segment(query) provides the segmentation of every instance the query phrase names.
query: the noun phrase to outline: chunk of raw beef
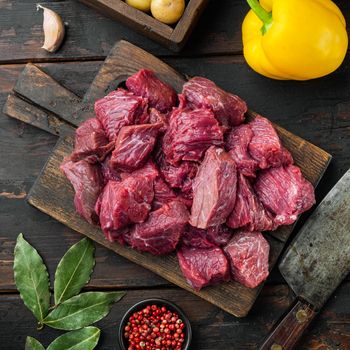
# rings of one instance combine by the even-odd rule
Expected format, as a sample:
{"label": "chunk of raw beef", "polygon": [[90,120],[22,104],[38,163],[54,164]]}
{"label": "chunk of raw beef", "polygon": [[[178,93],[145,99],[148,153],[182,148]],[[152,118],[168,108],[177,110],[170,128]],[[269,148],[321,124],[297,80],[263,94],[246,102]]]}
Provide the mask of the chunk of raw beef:
{"label": "chunk of raw beef", "polygon": [[244,227],[248,230],[253,231],[261,231],[272,230],[276,228],[271,213],[267,212],[255,193],[248,179],[242,174],[238,174],[237,191],[237,196],[234,208],[227,220],[227,225],[234,229]]}
{"label": "chunk of raw beef", "polygon": [[95,102],[95,110],[96,116],[101,123],[110,141],[116,140],[121,127],[133,124],[146,124],[149,120],[149,116],[147,112],[148,104],[147,99],[133,95],[133,94],[122,89],[118,89],[113,91],[103,98],[100,99]]}
{"label": "chunk of raw beef", "polygon": [[236,163],[238,169],[242,174],[246,176],[255,177],[256,170],[258,169],[258,162],[252,158],[248,151],[248,146],[253,136],[253,132],[249,124],[243,124],[239,126],[232,128],[228,134],[226,138],[226,148],[229,152],[229,153]]}
{"label": "chunk of raw beef", "polygon": [[154,162],[150,159],[151,160],[148,160],[144,166],[130,173],[126,172],[122,172],[119,176],[123,179],[125,179],[129,177],[139,177],[137,176],[145,177],[151,181],[153,181],[159,176],[159,172],[157,167]]}
{"label": "chunk of raw beef", "polygon": [[110,160],[110,164],[112,168],[127,171],[132,171],[142,166],[147,160],[153,150],[156,143],[158,133],[163,126],[162,122],[157,124],[148,124],[125,126],[121,128],[115,143],[115,147]]}
{"label": "chunk of raw beef", "polygon": [[150,213],[148,220],[143,223],[135,225],[131,232],[130,242],[132,247],[138,250],[150,253],[154,255],[160,255],[167,254],[175,250],[186,225],[188,221],[189,214],[185,205],[179,201],[175,200],[164,205],[159,209]]}
{"label": "chunk of raw beef", "polygon": [[73,162],[69,160],[62,163],[60,168],[73,186],[75,193],[74,200],[74,204],[77,212],[90,223],[97,224],[98,220],[98,217],[94,210],[95,204],[102,189],[103,181],[100,171],[100,165],[92,164],[84,160],[81,160],[77,162]]}
{"label": "chunk of raw beef", "polygon": [[121,179],[121,172],[113,168],[112,167],[110,164],[111,154],[107,156],[101,164],[101,172],[103,178],[106,185],[109,180],[120,181]]}
{"label": "chunk of raw beef", "polygon": [[174,89],[169,85],[165,83],[158,78],[153,71],[143,69],[131,76],[126,80],[126,85],[128,90],[132,91],[135,95],[144,97],[148,99],[150,107],[153,107],[163,113],[169,112],[176,104],[177,100],[177,95]]}
{"label": "chunk of raw beef", "polygon": [[151,108],[149,111],[149,123],[154,124],[162,123],[162,127],[160,128],[160,132],[164,133],[167,129],[168,120],[166,115],[160,112],[154,108]]}
{"label": "chunk of raw beef", "polygon": [[269,244],[260,232],[240,231],[235,233],[230,241],[224,250],[229,260],[231,268],[231,273],[234,280],[249,288],[255,288],[267,278],[269,274],[269,266],[268,262],[269,258],[269,251],[270,249]]}
{"label": "chunk of raw beef", "polygon": [[156,160],[159,167],[160,172],[162,176],[171,188],[181,190],[182,194],[187,198],[192,200],[192,183],[197,173],[198,169],[198,164],[194,162],[186,161],[182,162],[176,166],[170,164],[166,162],[163,152],[157,152],[156,156]]}
{"label": "chunk of raw beef", "polygon": [[198,109],[194,110],[186,109],[175,109],[171,115],[169,125],[167,131],[164,136],[162,147],[168,163],[177,166],[181,160],[199,161],[207,149],[212,145],[222,146],[223,142],[223,130],[219,125],[212,112],[205,109]]}
{"label": "chunk of raw beef", "polygon": [[223,224],[223,225],[209,227],[207,230],[207,238],[217,246],[222,246],[226,245],[232,236],[233,232],[230,228]]}
{"label": "chunk of raw beef", "polygon": [[217,246],[222,246],[226,245],[232,236],[232,232],[229,228],[224,225],[214,226],[209,228],[205,230],[194,227],[188,224],[182,237],[182,241],[186,246],[200,248],[209,248]]}
{"label": "chunk of raw beef", "polygon": [[200,228],[204,229],[211,226],[216,226],[225,222],[227,217],[232,211],[234,207],[236,199],[236,192],[237,174],[235,162],[222,148],[210,147],[206,153],[203,161],[199,168],[197,175],[193,183],[193,203],[190,220],[191,225]]}
{"label": "chunk of raw beef", "polygon": [[183,88],[183,92],[190,107],[193,108],[207,108],[213,111],[216,117],[222,125],[229,126],[236,126],[240,124],[244,121],[244,116],[247,110],[247,105],[242,99],[237,96],[227,92],[218,87],[214,82],[202,77],[194,77],[184,84]]}
{"label": "chunk of raw beef", "polygon": [[186,247],[187,246],[182,246],[177,253],[179,264],[183,274],[187,281],[194,289],[198,291],[202,288],[209,285],[213,285],[230,280],[229,264],[227,259],[221,248],[217,247],[206,249]]}
{"label": "chunk of raw beef", "polygon": [[155,179],[154,184],[154,200],[152,204],[152,209],[154,210],[158,209],[164,205],[165,204],[176,199],[177,197],[176,193],[173,191],[161,177],[159,177]]}
{"label": "chunk of raw beef", "polygon": [[183,244],[189,247],[201,248],[205,249],[214,247],[217,245],[215,244],[209,240],[207,230],[199,229],[190,225],[187,225],[185,230],[181,239]]}
{"label": "chunk of raw beef", "polygon": [[311,208],[315,201],[314,189],[311,183],[304,178],[299,167],[290,164],[289,166],[269,169],[261,172],[257,179],[254,188],[259,198],[266,208],[276,215],[275,220],[275,225],[288,225],[295,222],[299,214],[300,214]]}
{"label": "chunk of raw beef", "polygon": [[96,211],[99,215],[101,227],[107,238],[113,237],[114,239],[122,234],[125,227],[132,223],[140,223],[146,220],[151,209],[151,205],[154,196],[153,187],[153,180],[143,176],[138,176],[132,177],[130,176],[119,182],[110,180],[105,187],[96,205]]}
{"label": "chunk of raw beef", "polygon": [[258,115],[253,121],[248,124],[251,128],[253,132],[253,136],[249,144],[249,153],[258,162],[261,169],[266,169],[270,167],[278,167],[282,165],[288,165],[293,163],[293,159],[288,150],[284,148],[279,138],[277,133],[272,124],[269,120]]}
{"label": "chunk of raw beef", "polygon": [[114,148],[114,142],[109,142],[105,133],[99,120],[95,118],[91,118],[82,123],[77,129],[75,135],[75,145],[74,150],[71,156],[71,161],[77,161],[83,159],[93,163],[103,160],[108,153]]}

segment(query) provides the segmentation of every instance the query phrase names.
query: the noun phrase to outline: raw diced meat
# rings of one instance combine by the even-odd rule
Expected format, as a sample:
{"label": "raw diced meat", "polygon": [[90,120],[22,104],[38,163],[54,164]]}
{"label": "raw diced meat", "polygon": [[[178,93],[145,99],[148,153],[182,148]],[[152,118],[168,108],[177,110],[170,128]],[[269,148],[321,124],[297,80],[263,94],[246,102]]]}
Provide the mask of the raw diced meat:
{"label": "raw diced meat", "polygon": [[181,270],[188,283],[196,290],[198,291],[205,286],[217,284],[229,280],[229,266],[228,261],[221,248],[215,247],[207,249],[193,248],[184,246],[179,249],[177,254]]}
{"label": "raw diced meat", "polygon": [[107,240],[111,242],[117,242],[123,245],[127,243],[127,240],[124,238],[127,237],[130,231],[130,227],[128,226],[117,230],[105,230],[104,233]]}
{"label": "raw diced meat", "polygon": [[216,226],[225,222],[227,217],[232,211],[234,207],[236,199],[236,193],[237,173],[235,163],[229,155],[222,148],[211,147],[206,153],[205,157],[199,169],[196,177],[193,183],[193,203],[190,220],[191,225],[200,228],[204,229],[211,226]]}
{"label": "raw diced meat", "polygon": [[147,221],[141,224],[136,224],[131,232],[131,246],[136,249],[156,255],[160,255],[167,254],[173,251],[176,247],[188,221],[189,214],[185,205],[179,201],[175,200],[166,204],[158,210],[151,212]]}
{"label": "raw diced meat", "polygon": [[293,163],[293,159],[289,151],[284,148],[271,122],[267,119],[258,115],[253,121],[249,123],[254,135],[251,140],[249,146],[249,153],[255,160],[259,162],[259,167],[262,169],[266,169],[270,167],[278,167],[282,165],[288,165]]}
{"label": "raw diced meat", "polygon": [[248,179],[244,175],[240,174],[238,176],[236,205],[227,220],[227,225],[234,229],[244,227],[248,230],[253,231],[260,231],[273,230],[276,228],[274,224],[272,215],[266,211],[264,207],[256,195]]}
{"label": "raw diced meat", "polygon": [[269,264],[268,266],[269,252],[270,248],[268,243],[260,232],[240,231],[234,235],[224,250],[229,260],[231,268],[231,273],[234,280],[249,288],[255,288],[267,278],[269,274]]}
{"label": "raw diced meat", "polygon": [[130,176],[120,182],[116,181],[109,181],[103,191],[96,206],[96,212],[99,214],[101,227],[107,238],[108,237],[119,237],[125,227],[132,223],[140,223],[146,220],[148,216],[154,196],[153,187],[153,181],[147,177],[138,176],[132,177]]}
{"label": "raw diced meat", "polygon": [[77,129],[75,135],[75,145],[74,150],[71,156],[71,161],[77,161],[83,159],[85,159],[90,162],[94,163],[98,161],[102,161],[105,157],[114,147],[113,141],[110,144],[99,120],[95,118],[91,118],[82,123]]}
{"label": "raw diced meat", "polygon": [[186,228],[184,233],[182,237],[182,241],[186,246],[200,248],[209,248],[217,246],[222,246],[226,245],[232,236],[232,232],[229,228],[224,225],[214,226],[209,228],[205,230],[196,228],[190,225],[189,224]]}
{"label": "raw diced meat", "polygon": [[194,77],[184,84],[183,88],[183,92],[189,104],[193,108],[207,108],[213,111],[216,117],[222,125],[229,126],[229,125],[234,126],[241,124],[244,120],[244,115],[247,110],[247,106],[245,102],[237,96],[227,92],[218,87],[214,82],[202,77]]}
{"label": "raw diced meat", "polygon": [[178,98],[179,102],[178,109],[185,109],[187,106],[187,102],[186,98],[184,94],[178,94]]}
{"label": "raw diced meat", "polygon": [[217,245],[215,244],[209,240],[207,230],[199,229],[190,225],[187,225],[187,226],[182,237],[182,243],[189,247],[201,248],[205,249],[214,247]]}
{"label": "raw diced meat", "polygon": [[159,166],[160,172],[162,176],[171,188],[177,189],[181,190],[182,194],[188,199],[192,199],[192,183],[197,173],[198,169],[198,164],[193,162],[187,161],[182,161],[179,165],[175,166],[170,164],[166,162],[163,152],[157,152],[156,159]]}
{"label": "raw diced meat", "polygon": [[258,162],[251,157],[248,151],[248,146],[253,136],[253,133],[249,124],[244,124],[237,127],[232,128],[228,134],[226,140],[226,147],[229,151],[229,153],[236,163],[238,169],[242,174],[246,176],[255,177],[255,173],[258,168]]}
{"label": "raw diced meat", "polygon": [[141,96],[147,98],[149,102],[149,106],[155,108],[161,112],[165,113],[169,111],[176,105],[177,99],[177,95],[174,89],[169,85],[158,79],[154,72],[146,69],[143,69],[138,72],[130,77],[126,81],[126,87],[136,95]]}
{"label": "raw diced meat", "polygon": [[176,199],[177,198],[176,194],[167,184],[161,177],[158,177],[154,182],[154,200],[152,204],[152,209],[155,210],[160,208],[161,207],[165,204]]}
{"label": "raw diced meat", "polygon": [[96,116],[101,123],[110,141],[116,140],[121,127],[133,124],[147,124],[149,117],[147,110],[148,105],[147,100],[141,97],[134,96],[133,94],[122,89],[117,89],[119,90],[113,91],[103,98],[96,101],[95,104],[95,110]]}
{"label": "raw diced meat", "polygon": [[212,242],[216,245],[218,246],[222,246],[226,245],[232,236],[233,231],[225,225],[218,225],[220,226],[215,226],[207,228],[207,234],[208,240]]}
{"label": "raw diced meat", "polygon": [[211,145],[215,145],[219,146],[223,144],[223,130],[219,125],[212,112],[208,110],[202,109],[191,110],[187,109],[175,109],[171,115],[169,126],[163,140],[163,149],[167,162],[173,165],[177,165],[182,160],[199,161],[205,152]]}
{"label": "raw diced meat", "polygon": [[162,123],[162,126],[159,131],[163,133],[164,132],[167,130],[167,125],[168,121],[166,115],[160,112],[156,109],[155,108],[151,108],[149,111],[149,123],[154,124]]}
{"label": "raw diced meat", "polygon": [[121,177],[119,176],[121,176],[120,172],[115,169],[112,168],[110,164],[111,155],[108,155],[105,159],[101,164],[101,168],[102,176],[104,180],[104,182],[106,185],[109,180],[120,181]]}
{"label": "raw diced meat", "polygon": [[159,172],[156,165],[155,164],[152,160],[148,160],[144,166],[130,173],[123,172],[120,175],[122,179],[125,179],[129,177],[138,177],[136,176],[146,177],[150,180],[153,181],[159,176]]}
{"label": "raw diced meat", "polygon": [[79,162],[65,161],[60,167],[60,168],[73,186],[75,192],[74,201],[76,211],[90,223],[97,224],[98,218],[94,210],[95,204],[102,189],[103,181],[100,171],[100,166],[98,165],[92,164],[84,160],[77,161]]}
{"label": "raw diced meat", "polygon": [[142,166],[146,161],[153,150],[156,142],[157,136],[163,124],[160,123],[156,124],[149,124],[126,126],[121,128],[115,143],[115,147],[110,162],[111,168],[127,171],[132,171]]}
{"label": "raw diced meat", "polygon": [[300,169],[296,166],[290,165],[286,167],[272,168],[261,172],[257,179],[254,188],[259,198],[266,208],[276,215],[275,220],[275,225],[288,225],[294,223],[296,220],[298,215],[311,208],[311,207],[315,202],[314,189],[311,183],[304,178]]}

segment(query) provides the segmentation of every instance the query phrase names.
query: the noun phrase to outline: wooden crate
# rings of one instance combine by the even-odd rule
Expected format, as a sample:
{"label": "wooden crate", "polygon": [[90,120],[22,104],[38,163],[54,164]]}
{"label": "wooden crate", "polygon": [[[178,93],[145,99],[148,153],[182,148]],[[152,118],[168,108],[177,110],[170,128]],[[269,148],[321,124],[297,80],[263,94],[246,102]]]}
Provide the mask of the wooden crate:
{"label": "wooden crate", "polygon": [[121,22],[142,34],[156,41],[177,53],[182,49],[195,26],[200,16],[207,4],[209,0],[192,0],[186,1],[186,8],[184,14],[177,24],[172,26],[165,24],[154,18],[149,14],[145,13],[130,6],[121,0],[79,0],[83,3],[90,6],[108,16]]}

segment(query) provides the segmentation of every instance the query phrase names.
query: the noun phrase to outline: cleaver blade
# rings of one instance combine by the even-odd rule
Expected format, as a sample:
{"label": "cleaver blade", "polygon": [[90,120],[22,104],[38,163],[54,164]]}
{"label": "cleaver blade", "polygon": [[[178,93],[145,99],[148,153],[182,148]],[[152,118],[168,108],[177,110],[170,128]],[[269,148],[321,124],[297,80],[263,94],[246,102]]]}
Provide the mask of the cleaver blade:
{"label": "cleaver blade", "polygon": [[291,244],[282,258],[279,268],[283,276],[296,296],[295,301],[284,317],[278,323],[258,350],[290,350],[294,349],[299,339],[330,296],[350,271],[350,168],[319,205],[307,221]]}
{"label": "cleaver blade", "polygon": [[335,186],[322,201],[302,228],[295,239],[291,244],[283,257],[279,266],[280,271],[290,287],[298,297],[301,297],[317,309],[320,309],[325,303],[333,292],[350,271],[350,170],[348,170]]}

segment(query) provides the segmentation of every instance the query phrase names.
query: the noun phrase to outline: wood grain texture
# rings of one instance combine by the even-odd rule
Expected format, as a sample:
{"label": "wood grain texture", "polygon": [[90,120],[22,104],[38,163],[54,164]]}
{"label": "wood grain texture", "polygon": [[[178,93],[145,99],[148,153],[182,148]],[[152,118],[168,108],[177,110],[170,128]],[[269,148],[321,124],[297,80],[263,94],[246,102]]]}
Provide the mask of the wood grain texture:
{"label": "wood grain texture", "polygon": [[67,122],[76,126],[82,122],[73,118],[73,112],[77,107],[77,106],[81,101],[79,97],[69,90],[61,85],[51,77],[36,66],[32,64],[28,63],[20,75],[14,88],[14,92],[30,101],[35,105],[39,106],[61,118]]}
{"label": "wood grain texture", "polygon": [[[265,287],[250,314],[246,318],[238,319],[219,309],[207,302],[185,291],[176,288],[170,289],[145,290],[141,289],[128,291],[125,297],[118,303],[113,306],[109,315],[96,325],[102,329],[102,336],[96,350],[103,350],[120,349],[117,340],[117,332],[120,320],[127,309],[140,300],[152,297],[161,297],[171,300],[181,307],[190,319],[193,332],[193,343],[191,349],[206,350],[256,350],[263,340],[275,321],[281,317],[286,309],[292,305],[293,300],[286,285],[276,285]],[[350,282],[343,285],[330,300],[320,315],[315,320],[299,344],[297,350],[349,350],[350,338]],[[18,295],[3,295],[0,304],[0,336],[2,349],[11,350],[23,349],[26,335],[38,338],[46,346],[62,332],[47,328],[40,332],[36,331],[36,324],[32,315],[24,306]]]}
{"label": "wood grain texture", "polygon": [[[33,187],[28,197],[30,203],[59,221],[113,250],[132,261],[136,262],[176,284],[193,292],[192,288],[187,285],[179,269],[175,255],[160,258],[139,253],[133,250],[105,241],[99,230],[93,228],[85,222],[74,212],[73,201],[73,193],[71,187],[59,170],[59,166],[65,156],[69,155],[72,149],[73,139],[67,138],[59,142],[42,173]],[[122,41],[118,43],[112,51],[91,85],[83,100],[84,101],[83,116],[79,119],[85,119],[91,116],[93,102],[98,98],[103,96],[124,81],[128,75],[132,74],[144,67],[154,70],[158,75],[173,86],[179,91],[183,85],[184,81],[178,73],[155,57],[127,42]],[[228,284],[207,288],[195,293],[227,311],[239,317],[247,314],[259,292],[260,288],[253,290],[248,289],[234,282]],[[304,168],[304,175],[315,184],[319,181],[330,160],[330,156],[325,152],[296,137],[282,128],[277,127],[283,142],[288,140],[290,144],[286,145],[296,158],[296,164],[302,165],[299,154],[308,154],[307,164]],[[277,231],[271,234],[281,240],[287,240],[292,231],[291,226]],[[284,245],[279,243],[277,250],[272,244],[272,255],[271,266],[272,268]],[[230,305],[225,301],[227,294],[235,296],[234,302]],[[250,117],[254,118],[254,113],[250,113]]]}
{"label": "wood grain texture", "polygon": [[10,94],[8,97],[3,109],[3,113],[10,117],[21,121],[25,123],[36,127],[57,136],[61,136],[70,133],[74,133],[75,128],[66,122],[59,118],[53,114],[42,109],[37,107],[14,94]]}
{"label": "wood grain texture", "polygon": [[106,15],[123,23],[140,33],[158,42],[171,50],[177,52],[181,50],[185,44],[199,19],[200,16],[207,4],[209,0],[191,0],[187,1],[185,11],[178,23],[173,26],[165,24],[152,17],[151,15],[138,10],[128,5],[123,0],[80,0],[81,2],[86,4]]}
{"label": "wood grain texture", "polygon": [[308,327],[317,314],[308,304],[298,299],[295,304],[277,325],[275,329],[273,329],[271,333],[264,342],[259,348],[259,350],[276,350],[280,349],[285,350],[293,350],[305,331]]}

